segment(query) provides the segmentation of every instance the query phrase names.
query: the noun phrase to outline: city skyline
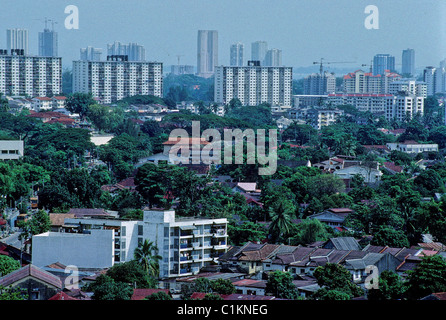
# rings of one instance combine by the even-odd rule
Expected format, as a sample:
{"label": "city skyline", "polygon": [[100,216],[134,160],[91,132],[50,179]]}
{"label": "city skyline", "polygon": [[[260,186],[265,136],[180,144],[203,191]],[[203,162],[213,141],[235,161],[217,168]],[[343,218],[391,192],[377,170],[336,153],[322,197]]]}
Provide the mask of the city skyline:
{"label": "city skyline", "polygon": [[[146,48],[146,60],[162,62],[167,66],[177,63],[177,56],[181,54],[181,64],[196,65],[196,35],[198,30],[217,30],[219,35],[219,65],[229,65],[229,49],[231,44],[239,41],[248,46],[255,41],[266,41],[271,48],[280,48],[283,53],[283,65],[295,67],[308,66],[323,58],[327,61],[340,61],[355,62],[335,65],[344,68],[355,68],[369,62],[377,53],[387,53],[396,57],[396,63],[401,65],[401,52],[407,48],[413,48],[417,55],[417,70],[432,65],[436,66],[443,59],[446,45],[439,41],[444,35],[445,23],[440,19],[446,7],[442,2],[428,0],[421,3],[414,0],[405,1],[399,0],[390,3],[380,0],[374,3],[379,9],[379,30],[368,30],[363,26],[367,14],[363,12],[369,1],[342,0],[335,3],[327,0],[319,0],[310,2],[285,0],[274,6],[268,1],[241,1],[228,0],[224,2],[196,1],[127,1],[123,11],[123,1],[113,0],[107,2],[107,7],[100,2],[78,0],[72,3],[50,0],[34,3],[28,0],[20,0],[7,5],[0,14],[0,29],[19,28],[29,30],[29,53],[38,55],[38,33],[44,29],[44,18],[55,20],[55,30],[59,35],[59,54],[63,59],[63,67],[70,67],[73,60],[78,60],[80,48],[91,46],[106,51],[108,42],[120,41],[124,43],[136,42]],[[65,14],[63,9],[70,4],[76,5],[79,10],[79,30],[69,30],[64,27]],[[5,38],[0,38],[0,48],[6,48]],[[127,16],[133,17],[130,24]],[[335,67],[327,65],[328,69]],[[18,10],[25,7],[29,9]]]}

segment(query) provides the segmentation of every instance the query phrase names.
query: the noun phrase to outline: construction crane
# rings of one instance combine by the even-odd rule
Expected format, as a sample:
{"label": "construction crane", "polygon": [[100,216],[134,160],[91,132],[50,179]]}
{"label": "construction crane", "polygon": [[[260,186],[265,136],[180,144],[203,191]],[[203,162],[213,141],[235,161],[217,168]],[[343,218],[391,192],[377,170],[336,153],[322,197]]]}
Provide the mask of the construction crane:
{"label": "construction crane", "polygon": [[350,61],[338,62],[323,62],[324,58],[321,58],[319,62],[317,61],[312,63],[315,64],[319,64],[320,66],[320,72],[321,76],[323,72],[323,64],[332,64],[349,63],[357,63],[355,62]]}

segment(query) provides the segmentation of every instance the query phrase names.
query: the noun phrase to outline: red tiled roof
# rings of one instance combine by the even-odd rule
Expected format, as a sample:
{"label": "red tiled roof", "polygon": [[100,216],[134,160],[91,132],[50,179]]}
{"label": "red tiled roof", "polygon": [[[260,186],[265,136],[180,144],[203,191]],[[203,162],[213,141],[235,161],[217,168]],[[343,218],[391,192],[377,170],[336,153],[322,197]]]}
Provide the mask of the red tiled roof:
{"label": "red tiled roof", "polygon": [[70,296],[65,293],[61,291],[61,292],[56,293],[55,295],[48,299],[49,300],[79,300],[75,298]]}
{"label": "red tiled roof", "polygon": [[29,264],[4,276],[4,277],[0,278],[0,286],[8,286],[13,284],[23,279],[28,277],[32,277],[53,286],[57,288],[62,289],[62,283],[60,278],[33,265]]}
{"label": "red tiled roof", "polygon": [[131,300],[144,300],[146,297],[151,295],[155,293],[162,292],[166,293],[166,294],[170,295],[170,293],[168,289],[134,289],[133,294],[131,298]]}
{"label": "red tiled roof", "polygon": [[36,97],[33,99],[37,99],[43,101],[51,101],[51,98],[45,97]]}

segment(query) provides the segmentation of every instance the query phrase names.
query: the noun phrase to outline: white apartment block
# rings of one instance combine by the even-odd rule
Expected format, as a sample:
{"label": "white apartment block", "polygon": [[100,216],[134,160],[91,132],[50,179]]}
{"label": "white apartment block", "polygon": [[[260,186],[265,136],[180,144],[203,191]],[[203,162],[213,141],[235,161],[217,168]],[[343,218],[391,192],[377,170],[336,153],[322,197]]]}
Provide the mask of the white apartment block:
{"label": "white apartment block", "polygon": [[375,114],[385,114],[386,110],[393,104],[394,96],[390,94],[329,94],[328,96],[327,103],[335,106],[342,105],[351,105],[360,111],[365,112],[371,112]]}
{"label": "white apartment block", "polygon": [[413,118],[417,114],[424,114],[424,98],[413,95],[408,94],[406,95],[399,95],[394,97],[394,101],[392,105],[387,107],[386,114],[386,119],[389,120],[395,119],[399,121],[407,121]]}
{"label": "white apartment block", "polygon": [[93,97],[98,98],[102,103],[109,104],[134,95],[152,95],[162,97],[163,91],[163,64],[160,62],[128,61],[122,56],[109,56],[107,61],[73,61],[73,92],[92,93]]}
{"label": "white apartment block", "polygon": [[427,97],[427,84],[424,82],[420,82],[413,79],[404,79],[402,80],[396,81],[389,83],[388,92],[389,94],[396,95],[400,92],[404,92],[410,94],[411,94],[425,98]]}
{"label": "white apartment block", "polygon": [[214,100],[216,103],[227,104],[234,98],[238,98],[243,105],[254,106],[263,103],[268,103],[272,106],[291,106],[292,82],[292,67],[273,67],[254,65],[242,66],[244,67],[230,66],[218,66],[215,68],[214,89]]}
{"label": "white apartment block", "polygon": [[7,50],[0,50],[0,92],[5,95],[18,96],[41,97],[60,94],[62,85],[62,64],[61,57],[50,57],[30,56],[19,53],[8,54]]}
{"label": "white apartment block", "polygon": [[160,278],[165,279],[181,276],[188,276],[196,274],[203,267],[217,262],[219,256],[223,254],[228,250],[227,219],[193,218],[177,218],[174,211],[145,210],[142,222],[107,218],[66,218],[64,222],[65,226],[78,232],[48,232],[33,236],[33,244],[32,263],[39,267],[47,265],[57,261],[66,265],[74,265],[79,267],[100,268],[110,267],[117,263],[129,261],[133,259],[134,250],[147,239],[158,248],[158,253],[163,259],[159,261],[160,271]]}
{"label": "white apartment block", "polygon": [[383,74],[374,75],[370,72],[365,72],[362,70],[358,70],[344,76],[343,81],[343,89],[344,93],[353,94],[362,94],[366,93],[375,94],[385,94],[389,93],[389,86],[392,82],[396,81],[401,80],[401,76],[399,74],[387,71]]}

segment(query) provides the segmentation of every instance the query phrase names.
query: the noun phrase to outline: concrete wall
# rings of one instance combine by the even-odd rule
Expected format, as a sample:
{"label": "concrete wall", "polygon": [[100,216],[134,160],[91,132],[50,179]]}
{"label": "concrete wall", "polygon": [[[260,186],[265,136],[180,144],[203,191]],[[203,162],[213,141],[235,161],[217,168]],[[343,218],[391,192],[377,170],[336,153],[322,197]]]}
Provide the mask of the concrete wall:
{"label": "concrete wall", "polygon": [[78,267],[91,268],[104,268],[111,267],[114,262],[114,234],[112,230],[91,230],[91,234],[60,233],[54,232],[48,232],[38,235],[33,236],[32,241],[33,245],[32,256],[32,263],[38,267],[42,267],[52,263],[59,262],[65,265],[74,265]]}

